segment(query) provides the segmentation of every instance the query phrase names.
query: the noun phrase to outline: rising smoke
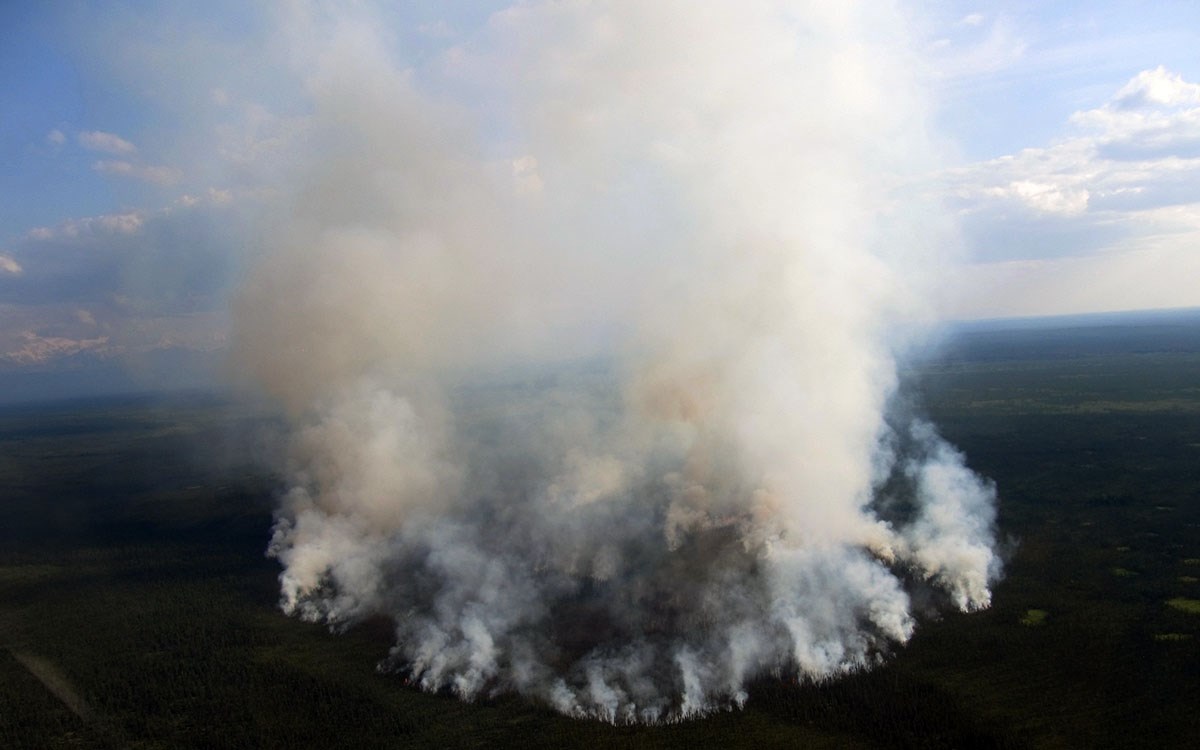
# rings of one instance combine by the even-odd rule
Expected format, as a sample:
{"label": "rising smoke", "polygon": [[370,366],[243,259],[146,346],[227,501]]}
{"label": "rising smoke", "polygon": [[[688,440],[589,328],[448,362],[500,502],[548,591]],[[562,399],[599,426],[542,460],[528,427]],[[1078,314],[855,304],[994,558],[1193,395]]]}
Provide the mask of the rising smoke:
{"label": "rising smoke", "polygon": [[914,633],[914,589],[966,611],[986,607],[999,567],[993,540],[994,492],[930,426],[897,407],[897,358],[910,342],[948,229],[905,183],[933,163],[902,13],[882,2],[763,2],[526,3],[492,16],[485,30],[418,69],[396,66],[370,18],[304,19],[315,52],[302,67],[313,104],[306,160],[270,254],[243,287],[236,310],[239,365],[285,405],[295,424],[285,493],[269,552],[280,560],[284,611],[339,627],[381,614],[395,620],[396,641],[386,663],[430,690],[450,689],[466,699],[515,690],[571,714],[625,722],[675,719],[744,702],[749,679],[782,670],[817,679],[872,665]]}

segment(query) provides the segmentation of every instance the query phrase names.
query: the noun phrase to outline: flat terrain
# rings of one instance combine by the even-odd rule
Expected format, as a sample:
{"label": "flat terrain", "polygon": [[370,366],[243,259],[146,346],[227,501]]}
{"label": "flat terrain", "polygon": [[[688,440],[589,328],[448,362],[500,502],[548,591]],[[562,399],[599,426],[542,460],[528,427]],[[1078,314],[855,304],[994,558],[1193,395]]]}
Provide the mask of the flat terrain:
{"label": "flat terrain", "polygon": [[210,397],[130,398],[0,410],[0,748],[375,747],[1194,747],[1200,726],[1200,318],[1185,316],[1057,322],[1018,329],[998,324],[961,330],[909,374],[912,399],[1000,490],[1000,528],[1010,560],[990,611],[926,616],[913,642],[890,656],[886,667],[820,686],[767,677],[755,684],[747,709],[668,727],[616,727],[567,719],[513,697],[467,705],[447,696],[424,694],[373,668],[391,642],[388,622],[372,622],[341,635],[282,616],[275,607],[277,564],[263,556],[278,479],[259,467],[277,442],[278,424]]}

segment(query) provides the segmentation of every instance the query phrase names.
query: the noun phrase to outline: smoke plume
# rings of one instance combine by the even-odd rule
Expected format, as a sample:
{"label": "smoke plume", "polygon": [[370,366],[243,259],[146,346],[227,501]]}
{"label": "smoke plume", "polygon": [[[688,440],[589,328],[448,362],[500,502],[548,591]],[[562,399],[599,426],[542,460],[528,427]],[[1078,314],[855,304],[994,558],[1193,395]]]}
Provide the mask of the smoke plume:
{"label": "smoke plume", "polygon": [[297,60],[313,103],[305,150],[268,255],[245,283],[236,306],[238,363],[286,408],[294,424],[289,477],[269,551],[280,561],[283,610],[339,628],[380,614],[393,619],[397,638],[385,664],[430,690],[451,690],[466,699],[514,690],[570,714],[621,722],[670,720],[743,703],[749,679],[784,670],[817,680],[874,664],[914,632],[913,590],[965,611],[986,607],[1000,566],[994,550],[994,492],[930,426],[897,407],[897,360],[928,313],[922,302],[950,232],[907,183],[934,163],[904,15],[884,2],[526,3],[493,15],[484,30],[417,68],[399,67],[372,20],[296,13]]}

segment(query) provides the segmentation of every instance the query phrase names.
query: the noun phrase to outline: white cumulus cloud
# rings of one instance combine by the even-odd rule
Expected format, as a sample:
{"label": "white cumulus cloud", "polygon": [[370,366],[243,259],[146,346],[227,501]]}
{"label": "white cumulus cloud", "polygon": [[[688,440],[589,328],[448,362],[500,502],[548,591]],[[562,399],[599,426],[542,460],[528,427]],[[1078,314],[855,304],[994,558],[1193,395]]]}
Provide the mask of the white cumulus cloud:
{"label": "white cumulus cloud", "polygon": [[1175,106],[1193,104],[1200,104],[1200,85],[1184,81],[1181,75],[1169,72],[1162,65],[1152,70],[1142,71],[1120,90],[1113,99],[1112,105],[1121,108],[1130,109],[1156,105]]}

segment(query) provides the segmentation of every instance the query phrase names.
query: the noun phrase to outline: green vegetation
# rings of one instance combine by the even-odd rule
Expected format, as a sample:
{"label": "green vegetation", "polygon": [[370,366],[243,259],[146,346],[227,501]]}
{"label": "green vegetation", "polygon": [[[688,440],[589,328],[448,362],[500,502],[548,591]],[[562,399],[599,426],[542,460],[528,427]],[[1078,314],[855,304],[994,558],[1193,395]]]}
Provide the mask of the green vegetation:
{"label": "green vegetation", "polygon": [[1101,346],[1095,330],[1061,356],[1047,354],[1034,333],[962,343],[912,375],[911,389],[939,427],[1000,490],[999,526],[1009,560],[989,611],[924,618],[912,642],[888,654],[883,667],[823,684],[798,683],[788,675],[767,675],[753,684],[747,709],[665,727],[619,727],[569,719],[510,695],[466,705],[449,696],[425,694],[374,668],[391,644],[391,623],[373,620],[341,635],[281,615],[276,608],[278,566],[263,555],[278,479],[258,469],[279,427],[270,419],[212,399],[108,401],[0,411],[0,748],[33,748],[749,747],[760,748],[1192,747],[1200,727],[1200,602],[1195,591],[1200,505],[1200,347],[1156,346],[1154,337],[1134,336],[1137,345]]}

